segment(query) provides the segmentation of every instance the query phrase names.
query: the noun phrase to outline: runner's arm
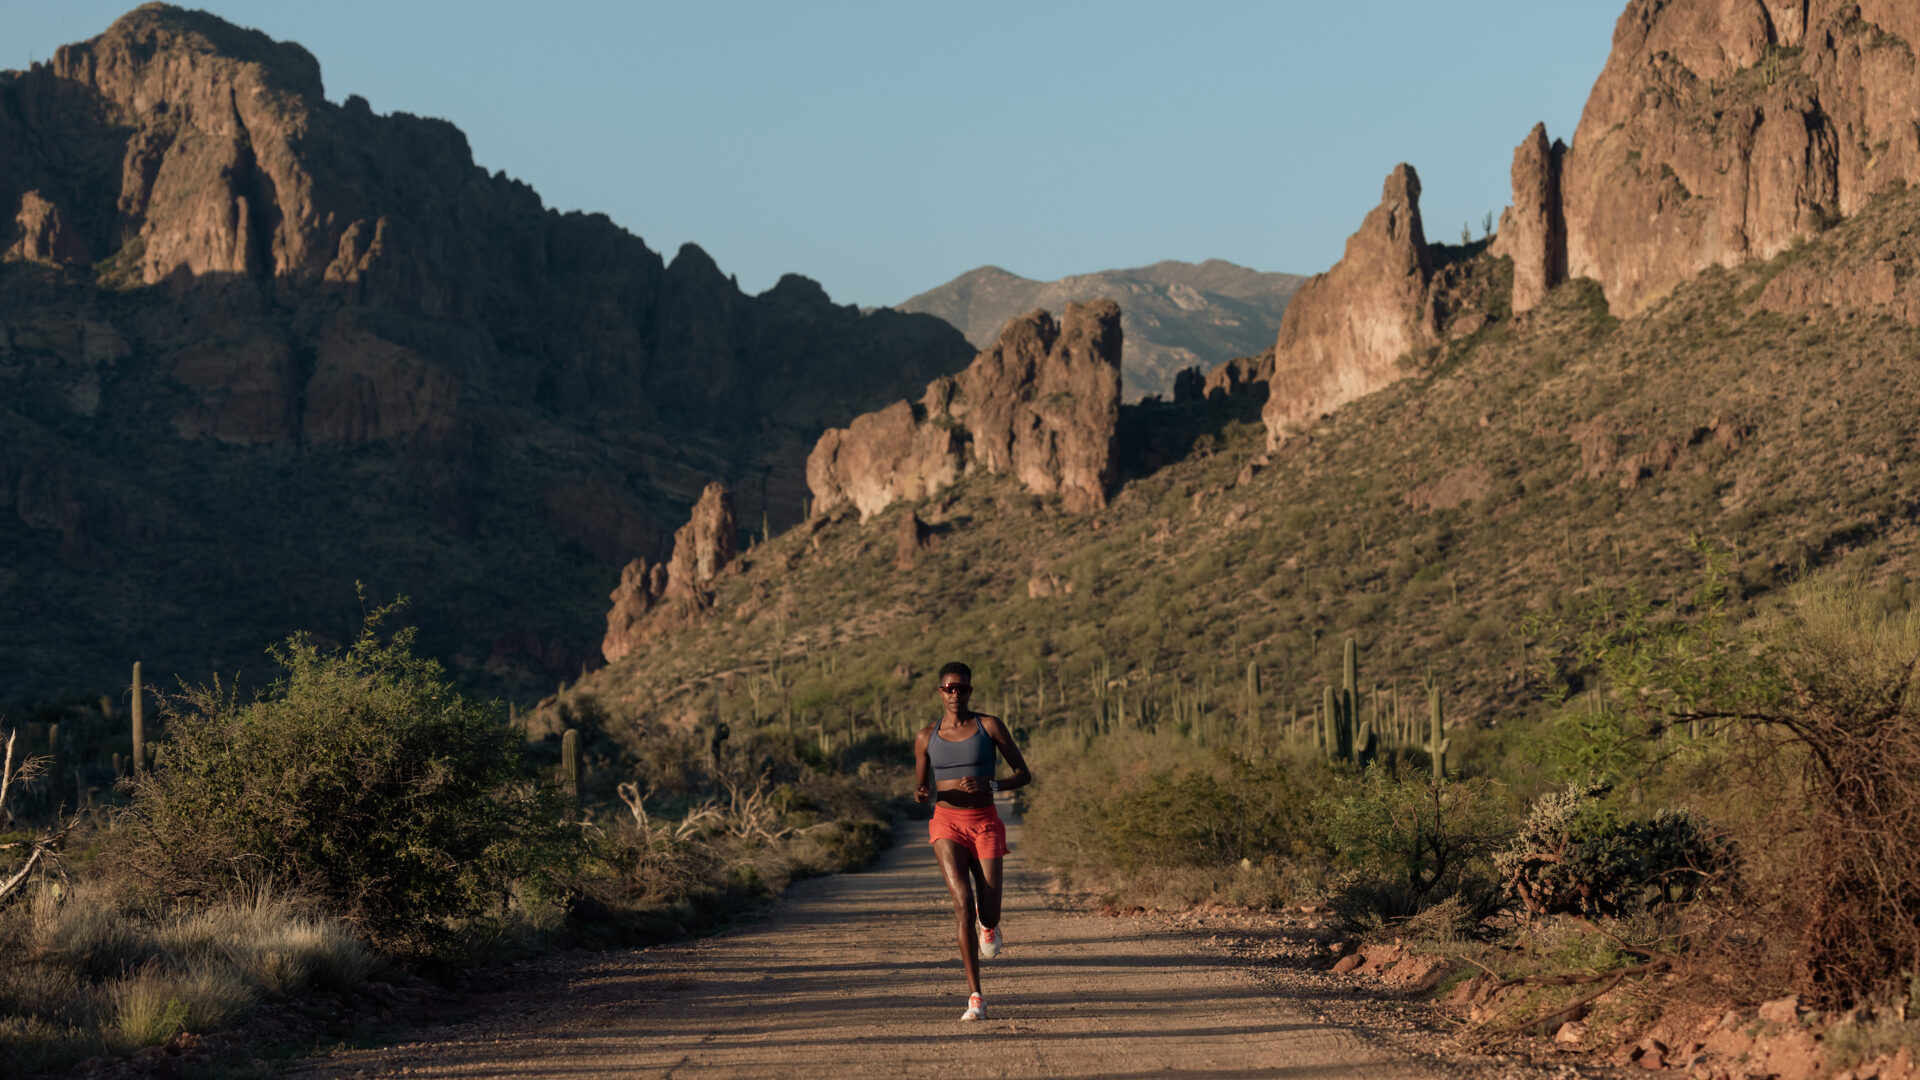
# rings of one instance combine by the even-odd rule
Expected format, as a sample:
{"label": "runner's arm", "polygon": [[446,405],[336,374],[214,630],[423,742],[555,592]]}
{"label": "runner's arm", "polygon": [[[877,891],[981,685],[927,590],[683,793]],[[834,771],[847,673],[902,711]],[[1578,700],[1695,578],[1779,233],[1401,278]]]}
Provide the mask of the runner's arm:
{"label": "runner's arm", "polygon": [[1002,756],[1012,771],[1008,777],[999,781],[999,789],[1004,791],[1025,786],[1032,781],[1031,772],[1021,752],[1014,742],[1009,731],[999,717],[979,716],[979,721],[989,736],[999,748]]}
{"label": "runner's arm", "polygon": [[917,739],[915,748],[916,764],[916,787],[914,797],[916,802],[927,802],[931,797],[932,780],[930,761],[928,753],[928,741],[933,727],[923,727]]}

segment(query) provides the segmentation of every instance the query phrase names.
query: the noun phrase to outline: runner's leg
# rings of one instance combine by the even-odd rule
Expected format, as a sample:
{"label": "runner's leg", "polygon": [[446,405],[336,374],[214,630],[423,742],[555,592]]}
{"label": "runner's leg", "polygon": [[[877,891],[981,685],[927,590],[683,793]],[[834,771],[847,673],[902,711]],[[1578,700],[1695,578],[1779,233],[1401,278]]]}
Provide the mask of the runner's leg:
{"label": "runner's leg", "polygon": [[[974,926],[976,911],[970,879],[978,862],[972,852],[952,840],[942,839],[934,842],[933,846],[953,901],[962,962],[971,993],[980,993],[979,971]],[[993,877],[998,878],[997,864]],[[998,897],[995,901],[997,918]]]}
{"label": "runner's leg", "polygon": [[997,927],[1000,921],[1003,895],[1002,861],[1000,857],[975,859],[975,875],[978,916],[981,926],[989,928]]}

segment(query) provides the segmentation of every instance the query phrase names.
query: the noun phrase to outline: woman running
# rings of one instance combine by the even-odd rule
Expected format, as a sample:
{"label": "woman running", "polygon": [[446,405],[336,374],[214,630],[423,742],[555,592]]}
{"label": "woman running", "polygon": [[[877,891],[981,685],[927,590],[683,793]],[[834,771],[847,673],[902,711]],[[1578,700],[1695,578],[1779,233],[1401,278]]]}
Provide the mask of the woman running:
{"label": "woman running", "polygon": [[[997,957],[1004,940],[999,924],[1002,904],[1002,858],[1007,852],[1005,828],[994,805],[994,793],[1023,786],[1031,782],[1031,773],[1002,720],[969,710],[971,671],[965,663],[946,663],[938,677],[944,708],[941,718],[921,731],[916,744],[916,801],[936,800],[928,832],[954,904],[960,953],[970,990],[969,1005],[961,1020],[985,1019],[977,959]],[[996,748],[1013,771],[1006,780],[993,779]]]}

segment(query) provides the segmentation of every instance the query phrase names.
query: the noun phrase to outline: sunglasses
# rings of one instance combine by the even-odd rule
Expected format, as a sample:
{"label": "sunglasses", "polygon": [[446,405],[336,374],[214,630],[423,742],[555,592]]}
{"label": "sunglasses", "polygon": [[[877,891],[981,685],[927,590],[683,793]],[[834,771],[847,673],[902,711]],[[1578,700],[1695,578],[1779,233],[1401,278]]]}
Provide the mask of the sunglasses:
{"label": "sunglasses", "polygon": [[970,685],[962,683],[944,684],[938,688],[941,693],[946,694],[955,694],[970,691]]}

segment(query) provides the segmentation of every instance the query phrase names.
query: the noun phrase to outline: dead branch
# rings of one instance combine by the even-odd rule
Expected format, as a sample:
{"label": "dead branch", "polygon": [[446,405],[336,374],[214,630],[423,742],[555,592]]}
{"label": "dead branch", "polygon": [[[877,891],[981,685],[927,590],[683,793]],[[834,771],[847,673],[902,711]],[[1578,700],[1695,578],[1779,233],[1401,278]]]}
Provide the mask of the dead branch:
{"label": "dead branch", "polygon": [[77,814],[56,832],[37,837],[30,841],[10,843],[7,848],[30,846],[31,850],[24,864],[0,886],[0,905],[7,903],[29,878],[36,867],[44,860],[59,871],[59,853],[67,837],[80,821]]}
{"label": "dead branch", "polygon": [[1664,972],[1673,966],[1672,958],[1662,957],[1643,964],[1607,972],[1595,972],[1542,976],[1524,976],[1504,980],[1495,987],[1495,991],[1523,985],[1546,986],[1577,985],[1605,981],[1601,988],[1547,1013],[1486,1033],[1497,1036],[1513,1035],[1530,1028],[1578,1011],[1617,987],[1627,978]]}

